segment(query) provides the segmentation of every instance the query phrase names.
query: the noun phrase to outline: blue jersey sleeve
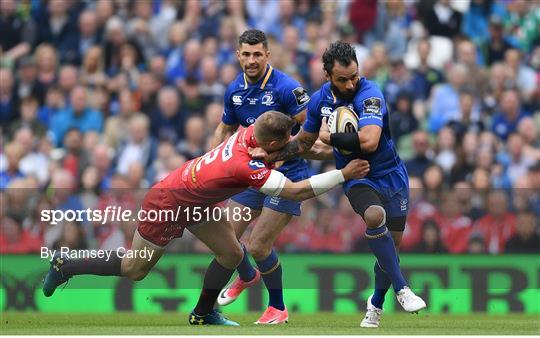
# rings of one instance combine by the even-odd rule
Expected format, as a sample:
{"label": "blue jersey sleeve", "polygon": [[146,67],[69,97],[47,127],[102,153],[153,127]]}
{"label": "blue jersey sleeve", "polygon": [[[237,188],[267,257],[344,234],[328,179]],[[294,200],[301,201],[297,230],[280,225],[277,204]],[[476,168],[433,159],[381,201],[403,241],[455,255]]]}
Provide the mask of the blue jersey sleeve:
{"label": "blue jersey sleeve", "polygon": [[235,125],[239,123],[237,119],[232,100],[234,99],[231,95],[230,85],[225,92],[224,97],[224,111],[222,117],[222,122],[227,125]]}
{"label": "blue jersey sleeve", "polygon": [[354,107],[359,116],[359,128],[369,125],[376,125],[382,128],[383,126],[383,117],[387,112],[386,107],[386,103],[383,96],[381,92],[378,88],[373,88],[366,94],[368,95],[357,96],[354,101]]}
{"label": "blue jersey sleeve", "polygon": [[310,98],[306,90],[295,80],[289,78],[284,85],[281,90],[282,100],[282,106],[283,112],[290,116],[294,116],[298,114],[304,110],[309,102]]}
{"label": "blue jersey sleeve", "polygon": [[303,125],[303,129],[308,132],[313,133],[318,133],[320,129],[321,125],[322,117],[321,113],[319,110],[319,104],[320,92],[316,92],[312,97],[307,106],[307,115],[306,120]]}

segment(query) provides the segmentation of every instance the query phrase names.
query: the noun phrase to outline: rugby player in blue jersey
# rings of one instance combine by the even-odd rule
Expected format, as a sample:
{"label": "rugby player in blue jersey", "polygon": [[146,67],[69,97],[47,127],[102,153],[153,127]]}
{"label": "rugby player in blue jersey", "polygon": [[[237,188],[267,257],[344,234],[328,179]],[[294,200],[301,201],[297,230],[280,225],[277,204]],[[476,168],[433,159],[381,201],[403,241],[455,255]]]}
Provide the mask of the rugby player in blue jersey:
{"label": "rugby player in blue jersey", "polygon": [[[275,110],[290,116],[297,122],[297,126],[293,129],[292,134],[296,134],[306,117],[306,106],[309,101],[308,93],[296,80],[271,66],[268,62],[270,52],[265,34],[261,30],[251,29],[244,32],[239,38],[237,57],[243,72],[239,74],[235,80],[229,84],[224,96],[224,111],[221,122],[215,132],[212,146],[216,146],[241,126],[246,127],[254,123],[257,118],[266,111]],[[283,301],[282,280],[282,269],[277,255],[272,246],[279,234],[291,219],[293,215],[300,216],[300,202],[267,196],[254,189],[249,189],[231,198],[229,208],[241,207],[249,207],[251,215],[258,217],[249,238],[247,249],[256,262],[258,269],[252,267],[246,254],[237,269],[239,276],[219,294],[218,301],[219,305],[226,305],[236,300],[244,289],[258,282],[262,276],[269,293],[269,306],[256,323],[261,324],[278,324],[288,321],[288,312]],[[284,162],[278,170],[293,182],[305,179],[309,176],[307,162],[302,158],[297,157]],[[239,239],[251,222],[243,219],[238,221],[230,220]],[[314,156],[319,159],[332,158],[331,148],[321,144],[320,157]]]}
{"label": "rugby player in blue jersey", "polygon": [[[375,83],[359,76],[358,63],[354,50],[348,43],[334,42],[325,52],[322,58],[325,75],[328,80],[318,91],[313,94],[307,107],[307,118],[301,130],[285,148],[277,153],[267,154],[257,149],[251,154],[255,157],[262,157],[269,162],[293,158],[310,149],[318,137],[323,142],[334,147],[352,152],[348,157],[337,151],[333,150],[337,168],[342,168],[354,158],[366,159],[370,165],[370,172],[365,178],[346,181],[342,186],[355,212],[362,216],[367,226],[365,235],[369,245],[377,260],[374,267],[375,277],[375,290],[368,300],[366,315],[361,323],[361,327],[379,327],[385,294],[392,285],[401,306],[408,312],[416,312],[425,308],[427,304],[411,291],[400,269],[397,251],[402,237],[407,218],[409,192],[407,171],[397,153],[390,133],[389,122],[389,114],[385,100],[380,90]],[[325,119],[339,106],[345,106],[354,111],[358,117],[358,133],[330,133]]]}

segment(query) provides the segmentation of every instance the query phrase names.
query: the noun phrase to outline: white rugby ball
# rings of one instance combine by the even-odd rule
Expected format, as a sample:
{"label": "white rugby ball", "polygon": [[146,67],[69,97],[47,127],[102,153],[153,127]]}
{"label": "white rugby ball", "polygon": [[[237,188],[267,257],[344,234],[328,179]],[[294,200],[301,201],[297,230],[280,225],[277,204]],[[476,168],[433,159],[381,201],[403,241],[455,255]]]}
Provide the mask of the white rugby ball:
{"label": "white rugby ball", "polygon": [[[328,126],[331,134],[336,133],[358,133],[358,117],[354,111],[349,108],[345,106],[340,106],[333,111],[330,115],[328,119]],[[352,152],[343,149],[335,148],[339,152],[344,155],[350,155]]]}

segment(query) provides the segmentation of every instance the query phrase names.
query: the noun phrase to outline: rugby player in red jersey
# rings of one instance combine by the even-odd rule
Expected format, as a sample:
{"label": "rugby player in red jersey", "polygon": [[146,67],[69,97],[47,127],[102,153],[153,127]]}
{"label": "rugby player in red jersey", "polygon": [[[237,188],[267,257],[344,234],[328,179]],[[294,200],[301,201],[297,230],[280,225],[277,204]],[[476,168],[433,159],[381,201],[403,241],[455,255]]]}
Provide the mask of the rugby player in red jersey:
{"label": "rugby player in red jersey", "polygon": [[166,215],[174,215],[174,219],[167,217],[153,221],[140,220],[131,245],[131,250],[153,252],[152,258],[112,254],[107,258],[70,259],[64,255],[55,255],[44,281],[43,292],[48,297],[52,295],[57,287],[76,275],[87,274],[107,276],[124,276],[136,281],[142,280],[161,257],[165,247],[173,238],[180,237],[186,228],[211,249],[215,256],[204,277],[203,288],[197,305],[189,317],[190,324],[239,325],[212,309],[220,291],[227,283],[244,254],[241,246],[230,223],[210,212],[202,215],[210,215],[207,219],[195,221],[195,208],[214,208],[216,204],[252,186],[265,194],[301,201],[323,193],[349,179],[364,177],[369,171],[368,161],[354,160],[341,170],[334,170],[297,182],[290,181],[281,173],[260,160],[251,159],[248,150],[259,146],[269,153],[282,149],[289,140],[294,120],[280,112],[270,111],[261,115],[253,125],[237,132],[218,146],[202,156],[188,162],[151,188],[145,197],[142,206],[148,216],[150,211],[170,210]]}

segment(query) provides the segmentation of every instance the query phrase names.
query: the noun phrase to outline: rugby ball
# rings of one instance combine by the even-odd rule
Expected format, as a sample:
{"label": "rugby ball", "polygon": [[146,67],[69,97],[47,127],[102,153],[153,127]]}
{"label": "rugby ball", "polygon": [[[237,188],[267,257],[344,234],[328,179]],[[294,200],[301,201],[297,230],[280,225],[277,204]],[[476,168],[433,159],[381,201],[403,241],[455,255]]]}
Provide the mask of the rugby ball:
{"label": "rugby ball", "polygon": [[[349,108],[345,106],[340,106],[335,109],[330,115],[327,122],[331,134],[338,133],[358,133],[358,117],[354,111]],[[349,155],[353,152],[336,148],[334,148],[339,152],[344,155]]]}

